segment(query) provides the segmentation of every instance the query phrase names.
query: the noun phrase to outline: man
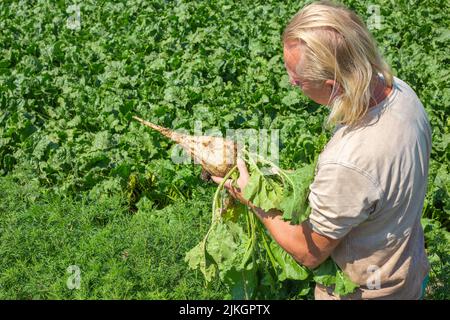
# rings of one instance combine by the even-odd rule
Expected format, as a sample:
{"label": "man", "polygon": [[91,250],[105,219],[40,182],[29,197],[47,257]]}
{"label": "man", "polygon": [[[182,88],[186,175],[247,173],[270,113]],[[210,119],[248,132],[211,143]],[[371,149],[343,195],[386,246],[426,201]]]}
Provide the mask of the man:
{"label": "man", "polygon": [[[313,269],[330,256],[351,279],[360,286],[355,293],[344,297],[333,296],[332,289],[316,285],[315,299],[420,299],[422,295],[422,284],[429,270],[429,264],[425,253],[423,232],[420,221],[426,191],[431,144],[431,130],[424,108],[415,93],[406,83],[392,75],[389,67],[383,60],[370,33],[356,14],[344,7],[327,2],[309,4],[296,14],[285,29],[283,36],[285,66],[292,84],[299,87],[306,96],[330,109],[328,124],[334,126],[334,135],[320,155],[314,181],[310,187],[309,203],[312,210],[309,219],[300,225],[292,225],[281,218],[281,212],[274,211],[266,212],[245,200],[241,194],[250,177],[243,161],[238,162],[239,171],[238,188],[233,187],[230,180],[224,184],[233,196],[251,207],[278,243],[302,265]],[[213,177],[214,181],[220,182],[221,178]]]}

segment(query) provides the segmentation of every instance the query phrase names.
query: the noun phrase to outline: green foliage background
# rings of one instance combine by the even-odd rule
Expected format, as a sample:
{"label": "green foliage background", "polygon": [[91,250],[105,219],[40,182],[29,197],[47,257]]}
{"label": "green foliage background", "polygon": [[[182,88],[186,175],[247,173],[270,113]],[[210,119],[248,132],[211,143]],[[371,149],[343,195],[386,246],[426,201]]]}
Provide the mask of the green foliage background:
{"label": "green foliage background", "polygon": [[[280,34],[292,15],[307,2],[301,1],[146,1],[142,0],[102,1],[4,1],[0,6],[0,298],[48,299],[127,298],[147,299],[228,298],[228,292],[219,284],[205,289],[201,273],[189,271],[183,260],[184,254],[201,239],[208,226],[209,212],[214,185],[205,185],[199,178],[199,168],[191,165],[175,165],[169,160],[173,145],[166,139],[130,120],[135,113],[158,124],[175,129],[193,129],[195,119],[201,121],[204,130],[215,128],[224,131],[228,128],[280,129],[282,167],[291,168],[312,161],[327,112],[290,86],[283,64]],[[370,4],[379,5],[382,27],[372,31],[383,53],[397,76],[411,85],[425,106],[433,128],[433,147],[428,190],[424,210],[424,223],[432,269],[429,298],[448,299],[450,187],[450,139],[449,2],[443,0],[407,1],[376,1]],[[81,290],[67,290],[68,265],[79,265],[82,271]],[[73,30],[67,28],[68,6],[77,3],[81,10],[81,29]],[[372,14],[366,1],[343,1],[368,22]],[[294,284],[273,298],[296,297]]]}

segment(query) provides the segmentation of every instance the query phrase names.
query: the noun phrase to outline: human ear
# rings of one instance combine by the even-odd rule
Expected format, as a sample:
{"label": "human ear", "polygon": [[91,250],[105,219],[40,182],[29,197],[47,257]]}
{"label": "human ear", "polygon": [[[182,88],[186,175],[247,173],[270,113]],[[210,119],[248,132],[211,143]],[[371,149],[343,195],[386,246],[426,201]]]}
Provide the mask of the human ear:
{"label": "human ear", "polygon": [[334,96],[342,94],[343,91],[339,83],[334,80],[333,80],[330,79],[325,81],[325,86],[327,89],[328,90],[329,94]]}

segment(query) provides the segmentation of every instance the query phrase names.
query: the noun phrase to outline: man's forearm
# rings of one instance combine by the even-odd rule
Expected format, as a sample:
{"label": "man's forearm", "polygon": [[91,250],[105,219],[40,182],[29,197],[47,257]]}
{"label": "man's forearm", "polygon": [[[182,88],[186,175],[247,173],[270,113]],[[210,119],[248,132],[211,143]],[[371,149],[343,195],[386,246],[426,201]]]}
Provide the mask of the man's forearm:
{"label": "man's forearm", "polygon": [[281,212],[276,210],[270,210],[266,212],[260,208],[255,207],[251,202],[244,198],[241,194],[231,191],[234,196],[242,203],[248,206],[259,218],[268,230],[276,242],[297,261],[301,264],[312,269],[316,267],[325,260],[339,243],[340,240],[329,238],[313,231],[310,225],[306,222],[297,225],[293,225],[288,221],[283,220]]}
{"label": "man's forearm", "polygon": [[282,213],[276,210],[271,210],[268,212],[263,211],[262,209],[251,206],[251,208],[268,230],[276,242],[294,258],[298,262],[310,268],[315,268],[318,264],[322,262],[322,258],[320,252],[314,244],[311,245],[312,241],[310,234],[308,240],[308,232],[305,232],[303,224],[295,225],[291,224],[287,221],[283,220]]}

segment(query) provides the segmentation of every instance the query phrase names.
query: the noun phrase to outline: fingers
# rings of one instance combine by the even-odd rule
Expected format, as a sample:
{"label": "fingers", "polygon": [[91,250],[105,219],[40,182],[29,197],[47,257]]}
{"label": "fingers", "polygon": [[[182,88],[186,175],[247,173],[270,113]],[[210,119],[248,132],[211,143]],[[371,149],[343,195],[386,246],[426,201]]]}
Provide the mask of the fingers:
{"label": "fingers", "polygon": [[218,184],[220,184],[222,182],[223,178],[215,176],[211,176],[211,179]]}
{"label": "fingers", "polygon": [[[211,176],[211,179],[218,184],[220,184],[223,180],[223,178],[215,176]],[[232,181],[233,180],[229,179],[224,183],[224,187],[228,189],[231,189],[232,187]]]}
{"label": "fingers", "polygon": [[[239,175],[241,179],[242,178],[246,180],[249,178],[249,174],[245,163],[241,158],[238,158],[236,163],[239,171]],[[224,178],[216,176],[211,176],[211,179],[218,184],[220,184]],[[232,186],[231,182],[233,181],[230,179],[223,185],[227,188],[231,188]]]}
{"label": "fingers", "polygon": [[245,163],[241,158],[238,158],[237,161],[237,165],[240,175],[240,177],[246,180],[249,178],[249,174]]}
{"label": "fingers", "polygon": [[[243,198],[241,194],[241,189],[232,185],[232,181],[233,180],[229,179],[224,183],[224,186],[228,191],[230,195],[237,199],[242,203],[246,205],[248,205],[250,202]],[[223,178],[215,176],[211,176],[211,179],[218,184],[220,184],[223,180]]]}

